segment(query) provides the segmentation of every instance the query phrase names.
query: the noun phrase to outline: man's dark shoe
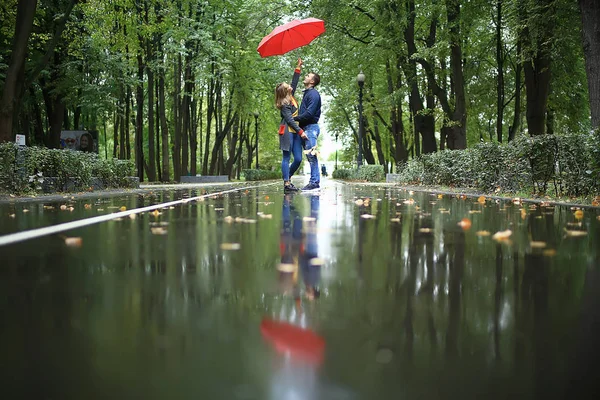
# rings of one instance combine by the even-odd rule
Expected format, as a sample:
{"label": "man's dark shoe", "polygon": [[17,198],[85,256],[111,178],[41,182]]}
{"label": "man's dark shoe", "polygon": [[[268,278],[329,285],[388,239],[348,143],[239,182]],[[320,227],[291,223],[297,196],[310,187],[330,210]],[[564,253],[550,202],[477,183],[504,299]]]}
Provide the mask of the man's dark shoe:
{"label": "man's dark shoe", "polygon": [[284,193],[292,193],[297,192],[300,190],[292,184],[291,183],[287,185],[284,185]]}
{"label": "man's dark shoe", "polygon": [[301,189],[304,191],[307,191],[319,189],[320,188],[319,184],[315,183],[310,183]]}

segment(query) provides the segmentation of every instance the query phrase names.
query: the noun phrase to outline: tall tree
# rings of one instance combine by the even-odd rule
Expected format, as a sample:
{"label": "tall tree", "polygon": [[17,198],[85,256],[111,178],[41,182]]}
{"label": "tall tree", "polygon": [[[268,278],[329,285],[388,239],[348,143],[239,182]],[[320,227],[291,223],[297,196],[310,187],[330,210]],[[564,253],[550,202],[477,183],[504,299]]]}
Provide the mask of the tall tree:
{"label": "tall tree", "polygon": [[551,51],[553,38],[554,10],[554,0],[521,0],[521,12],[525,17],[525,23],[522,33],[523,49],[525,58],[524,63],[524,70],[526,93],[527,98],[526,113],[529,134],[533,136],[546,133],[546,120],[548,99],[550,94],[551,64],[552,58]]}
{"label": "tall tree", "polygon": [[579,0],[582,21],[583,45],[588,85],[588,89],[591,114],[592,127],[596,128],[600,127],[600,2],[596,0]]}
{"label": "tall tree", "polygon": [[25,62],[28,42],[32,29],[37,6],[37,0],[19,0],[17,7],[17,16],[10,60],[4,83],[4,87],[0,101],[0,142],[12,141],[13,117],[16,105],[15,102],[19,87],[18,83],[24,79]]}

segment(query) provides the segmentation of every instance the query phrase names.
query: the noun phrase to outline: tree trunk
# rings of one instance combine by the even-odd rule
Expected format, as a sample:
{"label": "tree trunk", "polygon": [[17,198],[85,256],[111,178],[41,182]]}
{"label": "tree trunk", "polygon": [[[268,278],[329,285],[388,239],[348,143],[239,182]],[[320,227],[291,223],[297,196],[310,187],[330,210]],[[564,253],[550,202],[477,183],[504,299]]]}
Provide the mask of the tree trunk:
{"label": "tree trunk", "polygon": [[[404,142],[404,128],[402,118],[402,111],[401,96],[395,96],[396,91],[401,87],[401,72],[399,68],[399,64],[397,62],[395,74],[392,70],[389,60],[387,60],[386,65],[387,87],[389,95],[397,99],[392,104],[390,110],[391,133],[394,140],[394,158],[397,165],[407,161],[407,153]],[[396,80],[394,83],[394,76]]]}
{"label": "tree trunk", "polygon": [[[143,84],[144,76],[144,65],[140,47],[137,54],[138,70],[138,79],[136,91],[136,100],[137,104],[136,117],[135,144],[134,152],[135,154],[135,161],[140,182],[144,182],[144,165],[143,140],[143,133],[144,129],[143,122],[144,98],[144,88]],[[140,45],[144,44],[141,37],[139,39]]]}
{"label": "tree trunk", "polygon": [[[153,67],[146,65],[146,72],[148,79],[147,87],[148,99],[148,177],[149,181],[156,181],[155,138],[155,112],[154,105],[155,99],[154,95],[155,91],[154,72]],[[155,57],[153,45],[153,41],[149,39],[145,40],[147,54],[147,58],[153,65],[155,61]],[[148,3],[145,1],[145,22],[148,23]]]}
{"label": "tree trunk", "polygon": [[[159,69],[159,111],[162,139],[162,181],[166,182],[170,181],[169,154],[169,138],[167,121],[166,117],[165,94],[165,87],[164,68]],[[159,48],[159,55],[163,50]]]}
{"label": "tree trunk", "polygon": [[451,141],[452,145],[451,149],[464,149],[467,147],[466,134],[466,125],[467,121],[466,106],[466,100],[464,87],[463,60],[461,44],[460,21],[460,0],[446,0],[446,5],[450,36],[450,55],[452,75],[452,80],[454,87],[454,110],[452,114],[452,120],[454,123],[451,128],[452,139]]}
{"label": "tree trunk", "polygon": [[12,45],[12,49],[1,98],[0,99],[0,143],[5,142],[12,141],[13,137],[13,123],[14,113],[16,105],[15,102],[18,92],[18,82],[23,76],[28,42],[32,29],[37,6],[37,0],[19,0],[17,7],[17,15],[15,27],[15,32]]}
{"label": "tree trunk", "polygon": [[155,100],[154,95],[155,88],[153,68],[147,67],[148,85],[148,126],[148,177],[149,181],[156,181],[155,136],[155,113],[154,104]]}
{"label": "tree trunk", "polygon": [[173,78],[174,80],[173,105],[173,119],[175,123],[174,129],[173,142],[174,143],[173,150],[174,180],[180,181],[181,173],[181,137],[182,125],[180,117],[181,117],[181,99],[180,101],[181,86],[182,56],[178,54],[177,60],[174,64]]}
{"label": "tree trunk", "polygon": [[212,122],[212,118],[214,110],[215,84],[214,72],[215,73],[214,63],[215,59],[211,64],[211,75],[208,92],[207,123],[206,136],[205,140],[204,153],[204,157],[202,171],[202,175],[208,175],[208,167],[210,143],[211,132]]}
{"label": "tree trunk", "polygon": [[202,91],[199,96],[199,100],[194,96],[195,98],[192,105],[192,125],[190,135],[190,172],[193,177],[197,174],[197,165],[198,159],[197,155],[198,145],[198,130],[200,124],[200,132],[201,130],[201,116],[203,100],[203,96]]}
{"label": "tree trunk", "polygon": [[[516,133],[520,127],[521,119],[521,94],[522,62],[518,61],[515,68],[515,101],[513,121],[509,127],[508,142],[511,142],[515,137]],[[517,58],[520,60],[522,56],[521,53],[521,42],[522,41],[518,40],[516,54],[517,52]]]}
{"label": "tree trunk", "polygon": [[527,97],[527,109],[526,114],[529,134],[532,136],[544,134],[545,130],[547,106],[550,88],[550,57],[546,55],[539,55],[532,60],[526,61],[524,66],[526,91]]}
{"label": "tree trunk", "polygon": [[502,28],[502,12],[503,0],[497,0],[496,5],[496,51],[497,73],[497,117],[496,124],[497,142],[502,143],[503,126],[504,106],[505,93],[504,92],[504,58],[503,51]]}
{"label": "tree trunk", "polygon": [[117,109],[115,112],[113,135],[113,158],[118,158],[117,151],[119,144],[120,117],[119,106],[117,102]]}
{"label": "tree trunk", "polygon": [[130,129],[129,131],[130,126],[131,110],[131,102],[132,98],[131,89],[128,85],[126,91],[126,97],[125,116],[123,124],[124,124],[123,128],[123,135],[121,139],[122,141],[124,140],[125,147],[126,153],[124,158],[130,161],[131,157]]}
{"label": "tree trunk", "polygon": [[[528,22],[522,30],[522,40],[529,57],[525,57],[524,66],[525,85],[527,98],[526,116],[529,134],[533,136],[540,135],[545,133],[547,107],[550,90],[551,66],[551,51],[553,31],[552,20],[554,8],[552,4],[553,0],[538,0],[540,9],[532,11],[522,9],[523,14]],[[528,12],[537,13],[527,17]]]}
{"label": "tree trunk", "polygon": [[184,76],[184,91],[182,105],[182,175],[189,175],[189,147],[191,132],[191,116],[192,100],[191,95],[193,91],[192,63],[191,54],[188,54],[185,59]]}
{"label": "tree trunk", "polygon": [[[408,63],[404,63],[404,69],[410,89],[409,100],[409,108],[414,120],[414,125],[415,139],[420,134],[422,138],[422,152],[425,153],[437,152],[437,143],[435,137],[435,121],[433,115],[433,103],[429,111],[424,113],[425,107],[419,90],[416,63],[413,57],[417,52],[415,41],[415,9],[414,0],[408,1],[408,22],[404,32],[404,36],[408,51]],[[428,40],[428,46],[432,46],[435,42],[437,27],[437,20],[433,18],[430,25],[430,34]]]}
{"label": "tree trunk", "polygon": [[579,0],[579,6],[581,11],[582,21],[583,45],[588,85],[589,100],[590,104],[592,128],[595,129],[600,127],[600,2],[597,0]]}

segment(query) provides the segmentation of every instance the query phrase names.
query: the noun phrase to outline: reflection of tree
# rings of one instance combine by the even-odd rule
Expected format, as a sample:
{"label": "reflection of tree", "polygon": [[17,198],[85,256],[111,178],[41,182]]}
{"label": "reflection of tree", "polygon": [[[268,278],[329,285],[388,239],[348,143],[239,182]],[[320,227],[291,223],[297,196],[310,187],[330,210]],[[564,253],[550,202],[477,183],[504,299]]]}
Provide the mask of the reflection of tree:
{"label": "reflection of tree", "polygon": [[86,268],[83,261],[74,264],[64,253],[57,252],[50,258],[43,259],[24,244],[12,254],[2,254],[3,266],[0,276],[0,310],[4,324],[0,330],[0,340],[2,344],[2,366],[0,372],[3,377],[3,391],[19,398],[81,398],[92,383],[91,372],[92,349],[82,330],[93,297],[87,295],[81,286],[80,273]]}
{"label": "reflection of tree", "polygon": [[494,353],[497,361],[501,360],[500,347],[500,318],[503,294],[502,284],[503,268],[502,261],[503,263],[503,251],[502,244],[498,243],[496,246],[496,278],[494,302]]}
{"label": "reflection of tree", "polygon": [[535,391],[537,396],[541,398],[548,398],[552,397],[552,393],[548,393],[550,386],[547,379],[550,375],[553,367],[552,362],[552,354],[549,333],[548,297],[549,265],[549,258],[537,253],[526,253],[524,271],[522,281],[522,299],[524,307],[524,314],[530,318],[533,324],[533,329],[531,333],[533,356],[533,368]]}
{"label": "reflection of tree", "polygon": [[568,366],[569,373],[564,398],[596,398],[600,390],[600,362],[600,339],[600,296],[600,271],[597,270],[598,260],[594,266],[590,265],[586,275],[581,308],[578,321],[571,359]]}
{"label": "reflection of tree", "polygon": [[459,231],[447,232],[451,239],[445,242],[448,251],[449,273],[449,280],[448,291],[449,307],[448,326],[446,336],[446,354],[449,359],[455,359],[458,355],[458,341],[459,327],[461,314],[460,310],[461,300],[461,286],[465,264],[465,233],[461,230]]}

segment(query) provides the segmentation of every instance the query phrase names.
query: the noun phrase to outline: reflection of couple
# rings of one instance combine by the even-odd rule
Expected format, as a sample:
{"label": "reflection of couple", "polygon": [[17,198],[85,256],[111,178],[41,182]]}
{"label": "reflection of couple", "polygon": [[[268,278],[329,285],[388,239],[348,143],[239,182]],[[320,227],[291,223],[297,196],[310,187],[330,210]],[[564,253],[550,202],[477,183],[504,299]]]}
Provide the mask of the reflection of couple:
{"label": "reflection of couple", "polygon": [[303,220],[292,202],[293,196],[287,193],[284,197],[282,208],[282,227],[280,241],[281,262],[280,267],[280,283],[284,293],[291,293],[299,300],[301,290],[297,286],[298,273],[301,274],[304,285],[304,294],[307,300],[313,300],[320,296],[319,284],[321,275],[321,264],[318,258],[317,227],[317,221],[319,210],[319,196],[310,196],[311,210],[310,217],[304,219],[304,233],[302,233]]}

